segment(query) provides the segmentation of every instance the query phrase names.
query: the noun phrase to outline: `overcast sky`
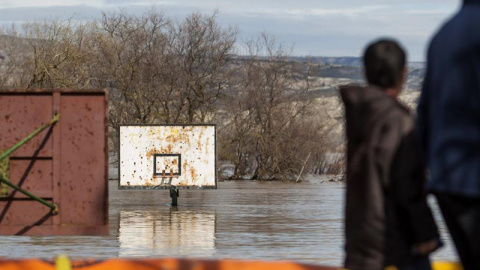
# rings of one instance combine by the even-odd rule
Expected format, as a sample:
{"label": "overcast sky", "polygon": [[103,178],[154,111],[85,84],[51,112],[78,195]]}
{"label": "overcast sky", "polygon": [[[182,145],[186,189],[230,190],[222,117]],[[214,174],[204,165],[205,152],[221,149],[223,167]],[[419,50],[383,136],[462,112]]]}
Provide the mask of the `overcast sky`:
{"label": "overcast sky", "polygon": [[154,6],[172,18],[180,18],[192,12],[199,12],[210,14],[216,9],[220,10],[219,20],[222,25],[235,25],[240,31],[240,41],[257,36],[262,31],[274,36],[285,45],[293,46],[293,55],[330,56],[359,56],[367,42],[382,36],[395,37],[405,46],[409,53],[409,61],[423,61],[427,45],[431,37],[442,24],[458,10],[462,0],[295,0],[168,0],[164,1],[146,0],[135,1],[131,0],[0,0],[0,24],[20,23],[27,21],[73,17],[87,21],[98,17],[102,11],[110,11],[122,8],[128,12],[140,13]]}

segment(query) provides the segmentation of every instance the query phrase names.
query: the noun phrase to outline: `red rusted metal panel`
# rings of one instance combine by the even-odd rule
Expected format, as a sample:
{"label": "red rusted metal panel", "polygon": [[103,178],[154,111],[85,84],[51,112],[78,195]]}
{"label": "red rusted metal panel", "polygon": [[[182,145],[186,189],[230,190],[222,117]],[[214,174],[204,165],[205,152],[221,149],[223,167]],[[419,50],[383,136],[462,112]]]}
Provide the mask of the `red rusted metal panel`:
{"label": "red rusted metal panel", "polygon": [[[52,169],[52,159],[10,159],[10,180],[14,183],[29,191],[35,191],[34,195],[44,198],[53,198],[53,183],[52,178],[53,174]],[[16,194],[11,194],[16,198],[28,198],[27,196],[19,192],[14,193]]]}
{"label": "red rusted metal panel", "polygon": [[33,225],[36,223],[41,223],[43,226],[52,224],[52,220],[50,217],[50,209],[44,206],[39,203],[33,203],[32,201],[26,200],[13,199],[8,201],[0,201],[0,216],[1,222],[0,231],[3,235],[3,226],[14,225],[22,225],[25,227],[29,225]]}
{"label": "red rusted metal panel", "polygon": [[53,126],[43,132],[13,153],[9,162],[10,178],[12,182],[48,201],[58,204],[59,210],[58,215],[52,215],[49,208],[17,192],[10,191],[8,197],[0,198],[0,235],[7,235],[26,235],[83,234],[95,235],[108,233],[108,165],[107,132],[108,99],[106,91],[37,90],[30,91],[0,90],[0,152],[9,148],[40,126],[49,122],[55,113],[60,113],[60,120]]}
{"label": "red rusted metal panel", "polygon": [[99,212],[99,209],[106,209],[105,195],[106,187],[104,180],[107,173],[105,169],[105,158],[106,140],[98,140],[105,137],[105,115],[101,112],[105,111],[105,103],[104,96],[86,96],[69,95],[61,97],[61,135],[62,141],[60,150],[61,162],[61,184],[63,189],[72,190],[69,196],[61,196],[61,206],[70,210],[62,215],[62,223],[87,224],[104,225],[106,212]]}
{"label": "red rusted metal panel", "polygon": [[[52,95],[4,95],[0,94],[0,118],[2,138],[0,140],[0,151],[7,149],[32,132],[33,128],[37,127],[41,124],[49,122],[53,115],[52,108]],[[52,141],[50,137],[49,129],[45,130],[19,149],[13,153],[11,157],[28,157],[36,155],[40,157],[52,157]],[[34,152],[40,150],[37,154]]]}

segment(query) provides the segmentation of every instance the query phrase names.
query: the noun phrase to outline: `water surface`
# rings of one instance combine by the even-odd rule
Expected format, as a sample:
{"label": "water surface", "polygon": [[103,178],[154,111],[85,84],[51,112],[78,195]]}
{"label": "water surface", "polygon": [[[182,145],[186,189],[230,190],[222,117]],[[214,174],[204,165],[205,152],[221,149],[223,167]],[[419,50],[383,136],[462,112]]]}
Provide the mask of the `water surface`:
{"label": "water surface", "polygon": [[[234,181],[218,182],[218,190],[180,190],[179,207],[170,207],[169,190],[117,190],[118,181],[109,181],[109,211],[110,235],[98,237],[78,236],[28,237],[0,237],[0,256],[21,258],[28,257],[50,258],[60,254],[67,254],[74,258],[150,257],[229,258],[264,260],[291,260],[301,262],[340,266],[343,258],[343,211],[344,185],[340,183],[322,183],[323,178],[312,178],[308,181],[299,183],[248,181]],[[458,260],[432,197],[431,202],[446,244],[445,248],[435,254],[434,259],[451,261]]]}

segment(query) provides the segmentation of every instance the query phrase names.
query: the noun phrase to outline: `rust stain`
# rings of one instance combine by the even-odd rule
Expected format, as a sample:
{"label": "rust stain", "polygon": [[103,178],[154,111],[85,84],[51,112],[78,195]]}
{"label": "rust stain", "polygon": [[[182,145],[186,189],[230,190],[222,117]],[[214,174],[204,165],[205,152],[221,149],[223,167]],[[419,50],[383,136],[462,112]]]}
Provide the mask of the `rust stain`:
{"label": "rust stain", "polygon": [[158,150],[156,148],[152,148],[154,149],[149,150],[146,155],[148,157],[146,158],[151,158],[154,154],[158,153]]}
{"label": "rust stain", "polygon": [[196,171],[194,167],[192,167],[190,168],[191,178],[194,183],[195,181],[195,180],[197,177]]}
{"label": "rust stain", "polygon": [[165,141],[172,143],[177,143],[179,138],[178,137],[176,134],[172,134],[168,136],[165,139]]}
{"label": "rust stain", "polygon": [[198,140],[197,141],[197,149],[200,149],[201,151],[202,147],[202,144],[200,139]]}
{"label": "rust stain", "polygon": [[184,161],[186,162],[183,162],[183,166],[181,167],[183,167],[183,171],[187,172],[185,171],[187,171],[188,162]]}
{"label": "rust stain", "polygon": [[205,149],[207,149],[205,151],[208,156],[209,153],[209,146],[208,148],[210,139],[208,136],[206,140],[206,145]]}
{"label": "rust stain", "polygon": [[184,135],[183,133],[184,137],[183,139],[186,144],[190,147],[191,147],[190,136],[188,136],[188,135],[184,133]]}

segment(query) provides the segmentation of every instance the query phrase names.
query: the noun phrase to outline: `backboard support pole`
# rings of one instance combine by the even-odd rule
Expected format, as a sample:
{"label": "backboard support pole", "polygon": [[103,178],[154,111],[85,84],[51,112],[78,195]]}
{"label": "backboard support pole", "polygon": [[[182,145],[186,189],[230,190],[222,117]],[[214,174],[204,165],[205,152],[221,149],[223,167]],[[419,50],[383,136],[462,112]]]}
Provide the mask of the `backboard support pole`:
{"label": "backboard support pole", "polygon": [[179,189],[175,186],[170,186],[170,196],[172,200],[171,206],[176,206],[178,205],[177,200],[177,199],[179,196]]}

